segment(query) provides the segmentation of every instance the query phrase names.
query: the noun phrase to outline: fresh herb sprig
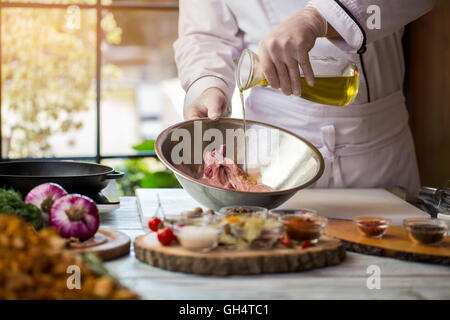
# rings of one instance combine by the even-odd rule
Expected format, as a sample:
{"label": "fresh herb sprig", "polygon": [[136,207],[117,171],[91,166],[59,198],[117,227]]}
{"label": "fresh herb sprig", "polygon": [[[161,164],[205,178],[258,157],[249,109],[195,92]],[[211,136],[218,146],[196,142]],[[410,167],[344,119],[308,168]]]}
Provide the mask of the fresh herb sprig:
{"label": "fresh herb sprig", "polygon": [[27,204],[23,202],[21,194],[11,189],[0,188],[0,214],[13,214],[23,219],[28,222],[33,226],[36,231],[44,227],[45,225],[42,215],[39,209],[35,206],[31,204]]}

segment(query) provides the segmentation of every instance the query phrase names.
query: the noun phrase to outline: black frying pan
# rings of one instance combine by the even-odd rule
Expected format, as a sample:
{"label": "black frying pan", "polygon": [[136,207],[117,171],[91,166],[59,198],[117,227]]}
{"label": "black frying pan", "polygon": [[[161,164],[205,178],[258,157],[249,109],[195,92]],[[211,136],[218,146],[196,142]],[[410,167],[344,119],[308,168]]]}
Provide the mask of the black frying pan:
{"label": "black frying pan", "polygon": [[0,187],[7,187],[12,188],[20,192],[25,196],[32,188],[42,183],[51,182],[59,184],[70,193],[78,193],[86,195],[95,195],[107,186],[109,180],[122,178],[124,173],[115,171],[110,167],[93,163],[65,161],[16,161],[12,162],[6,162],[0,163]]}

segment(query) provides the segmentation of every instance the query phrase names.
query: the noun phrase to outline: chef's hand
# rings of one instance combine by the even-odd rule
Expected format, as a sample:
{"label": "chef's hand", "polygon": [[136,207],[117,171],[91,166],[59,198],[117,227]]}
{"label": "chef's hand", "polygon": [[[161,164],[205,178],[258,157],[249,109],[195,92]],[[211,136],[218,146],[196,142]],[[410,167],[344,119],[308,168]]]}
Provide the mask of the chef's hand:
{"label": "chef's hand", "polygon": [[300,97],[301,89],[300,74],[298,65],[300,65],[307,82],[310,86],[314,86],[314,74],[310,62],[308,53],[315,44],[316,38],[327,35],[327,22],[314,7],[307,6],[284,21],[280,24],[264,39],[259,44],[258,52],[262,69],[271,87],[275,89],[281,88],[284,94],[289,95],[293,94]]}
{"label": "chef's hand", "polygon": [[213,87],[207,89],[195,100],[184,111],[184,116],[186,120],[192,119],[196,119],[204,117],[208,117],[212,120],[216,120],[222,117],[230,116],[230,111],[227,105],[227,100],[225,94],[218,88]]}

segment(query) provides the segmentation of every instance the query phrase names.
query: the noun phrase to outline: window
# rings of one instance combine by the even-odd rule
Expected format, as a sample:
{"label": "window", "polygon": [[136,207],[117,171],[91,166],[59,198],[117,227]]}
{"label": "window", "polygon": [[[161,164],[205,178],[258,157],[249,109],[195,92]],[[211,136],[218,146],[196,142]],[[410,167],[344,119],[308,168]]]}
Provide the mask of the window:
{"label": "window", "polygon": [[[33,158],[84,159],[100,160],[110,158],[134,156],[132,146],[146,139],[152,139],[165,125],[178,120],[176,110],[180,95],[173,58],[172,44],[177,35],[178,3],[171,1],[156,2],[150,1],[130,2],[103,0],[101,4],[93,0],[74,1],[58,0],[29,0],[17,2],[2,0],[0,4],[1,18],[1,66],[0,71],[2,82],[0,94],[1,116],[1,159]],[[172,95],[173,90],[179,94]]]}
{"label": "window", "polygon": [[161,1],[75,0],[0,0],[0,107],[0,160],[27,159],[67,159],[106,162],[117,165],[116,159],[154,157],[154,151],[137,153],[132,147],[144,141],[154,139],[163,128],[181,119],[182,91],[178,83],[172,45],[177,36],[178,1]]}

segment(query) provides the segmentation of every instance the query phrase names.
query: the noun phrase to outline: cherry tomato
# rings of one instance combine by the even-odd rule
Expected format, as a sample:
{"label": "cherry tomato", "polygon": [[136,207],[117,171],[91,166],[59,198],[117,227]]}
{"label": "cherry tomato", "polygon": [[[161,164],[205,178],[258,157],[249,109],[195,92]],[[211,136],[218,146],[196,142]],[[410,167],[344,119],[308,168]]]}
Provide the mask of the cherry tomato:
{"label": "cherry tomato", "polygon": [[157,235],[158,239],[161,244],[166,246],[171,244],[171,243],[175,238],[172,228],[168,227],[163,227],[165,228],[160,229],[157,231]]}
{"label": "cherry tomato", "polygon": [[303,242],[301,246],[302,249],[306,248],[310,246],[311,246],[311,241],[307,240]]}
{"label": "cherry tomato", "polygon": [[282,242],[280,243],[287,247],[291,246],[292,242],[288,235],[286,233],[285,235],[281,237],[280,241]]}
{"label": "cherry tomato", "polygon": [[151,219],[150,219],[148,223],[148,226],[150,230],[155,232],[158,231],[159,227],[162,222],[160,218],[155,217]]}

